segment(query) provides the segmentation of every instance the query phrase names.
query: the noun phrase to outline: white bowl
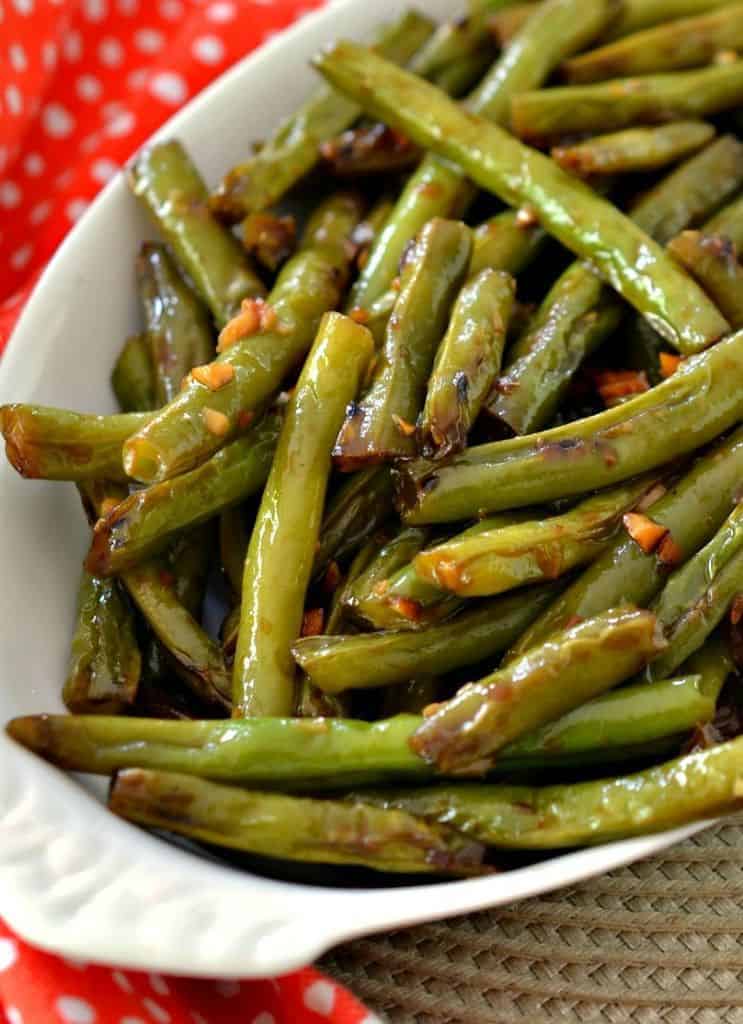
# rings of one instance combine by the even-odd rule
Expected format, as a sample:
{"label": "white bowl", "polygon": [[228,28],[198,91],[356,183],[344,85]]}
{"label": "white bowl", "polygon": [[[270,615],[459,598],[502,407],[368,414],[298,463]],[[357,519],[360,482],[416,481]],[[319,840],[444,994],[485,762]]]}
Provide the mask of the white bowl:
{"label": "white bowl", "polygon": [[[31,942],[67,955],[123,965],[192,975],[263,976],[282,973],[309,962],[331,946],[358,935],[503,904],[575,882],[660,850],[703,827],[698,826],[572,853],[494,877],[443,884],[374,889],[321,888],[269,880],[203,859],[116,819],[101,804],[101,780],[79,782],[34,757],[1,734],[0,741],[0,911],[11,927]],[[114,411],[108,376],[122,339],[137,327],[137,310],[132,264],[139,242],[153,234],[121,176],[112,181],[75,227],[48,266],[22,316],[0,368],[0,402],[38,402],[95,412]],[[63,710],[60,695],[74,615],[76,587],[87,536],[73,486],[22,480],[0,459],[0,725],[14,715]],[[330,39],[344,35],[367,39],[375,25],[401,11],[401,0],[339,0],[249,57],[181,111],[157,134],[181,138],[210,183],[245,154],[252,138],[264,137],[316,84],[307,59]],[[437,17],[452,16],[450,0],[427,0],[425,8]]]}

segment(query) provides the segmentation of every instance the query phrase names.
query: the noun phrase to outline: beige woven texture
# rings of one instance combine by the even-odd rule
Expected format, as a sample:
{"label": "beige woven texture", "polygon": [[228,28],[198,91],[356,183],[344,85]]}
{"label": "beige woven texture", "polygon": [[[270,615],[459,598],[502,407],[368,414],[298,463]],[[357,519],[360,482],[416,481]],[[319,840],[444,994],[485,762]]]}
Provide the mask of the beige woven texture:
{"label": "beige woven texture", "polygon": [[500,1024],[563,1021],[647,1024],[743,1024],[743,817],[738,816],[657,856],[590,881],[508,907],[356,941],[335,949],[320,965],[352,990],[389,1024]]}

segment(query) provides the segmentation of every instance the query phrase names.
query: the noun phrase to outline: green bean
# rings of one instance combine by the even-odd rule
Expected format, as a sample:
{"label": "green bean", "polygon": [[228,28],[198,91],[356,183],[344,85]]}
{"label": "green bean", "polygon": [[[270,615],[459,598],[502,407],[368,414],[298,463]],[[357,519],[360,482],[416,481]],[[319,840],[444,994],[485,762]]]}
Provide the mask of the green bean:
{"label": "green bean", "polygon": [[738,62],[696,70],[618,79],[605,83],[559,87],[547,90],[523,92],[513,99],[511,116],[513,130],[523,140],[539,142],[570,134],[623,129],[638,124],[651,124],[690,118],[700,118],[736,107],[743,101],[743,62]]}
{"label": "green bean", "polygon": [[132,769],[117,774],[109,794],[109,807],[114,813],[135,822],[227,847],[265,856],[305,862],[358,865],[381,871],[468,876],[483,873],[484,847],[451,830],[427,824],[403,812],[341,802],[248,791],[197,779],[192,776]]}
{"label": "green bean", "polygon": [[323,635],[337,635],[343,633],[347,625],[346,621],[348,608],[352,588],[359,576],[367,570],[376,557],[382,538],[373,535],[365,541],[352,560],[345,578],[337,588],[332,597],[329,609],[327,621]]}
{"label": "green bean", "polygon": [[510,348],[508,366],[496,382],[486,406],[488,412],[513,434],[527,434],[541,428],[553,418],[573,376],[584,360],[618,325],[622,313],[618,300],[605,290],[590,266],[577,260],[557,279],[524,332]]}
{"label": "green bean", "polygon": [[714,235],[718,234],[725,235],[733,244],[739,252],[743,249],[743,195],[740,196],[724,207],[714,216],[703,225],[704,233]]}
{"label": "green bean", "polygon": [[[510,97],[527,88],[539,86],[562,60],[578,51],[595,38],[608,21],[613,9],[612,0],[548,0],[527,23],[466,102],[471,111],[501,124],[508,121]],[[389,288],[408,242],[434,216],[456,216],[469,204],[473,194],[461,171],[433,155],[428,155],[409,180],[383,231],[372,248],[368,259],[351,293],[350,306],[367,308]],[[387,122],[384,114],[380,119]]]}
{"label": "green bean", "polygon": [[486,12],[473,12],[467,17],[446,21],[439,25],[428,40],[411,59],[408,66],[412,72],[431,81],[454,64],[479,52],[489,39],[488,16]]}
{"label": "green bean", "polygon": [[211,521],[182,532],[176,537],[165,554],[166,572],[173,576],[173,590],[176,598],[197,621],[201,620],[208,579],[215,546],[215,532]]}
{"label": "green bean", "polygon": [[150,413],[130,413],[104,416],[80,413],[43,406],[17,403],[0,407],[0,430],[5,440],[7,458],[19,474],[24,478],[79,481],[101,478],[125,480],[121,459],[122,444],[129,436],[151,420]]}
{"label": "green bean", "polygon": [[705,122],[691,121],[680,121],[673,124],[644,128],[635,128],[594,137],[581,143],[553,148],[551,154],[554,160],[566,170],[584,177],[651,170],[659,169],[697,151],[707,144],[715,136],[715,129]]}
{"label": "green bean", "polygon": [[257,260],[259,264],[275,274],[296,249],[296,222],[294,216],[265,212],[255,212],[248,215],[241,224],[242,243],[247,252]]}
{"label": "green bean", "polygon": [[545,502],[614,484],[662,465],[705,444],[739,422],[743,413],[743,397],[736,383],[743,366],[743,332],[735,333],[700,355],[684,361],[670,378],[647,392],[606,411],[548,431],[470,448],[444,465],[419,459],[397,467],[398,499],[406,521],[412,525],[463,519],[503,509]]}
{"label": "green bean", "polygon": [[370,175],[393,174],[415,165],[420,160],[420,150],[403,137],[380,122],[363,122],[325,143],[321,146],[321,153],[329,171],[338,178],[353,178]]}
{"label": "green bean", "polygon": [[719,52],[739,49],[743,44],[743,5],[737,3],[713,12],[669,22],[627,37],[570,59],[563,64],[561,71],[564,79],[572,84],[582,84],[605,80],[701,66],[710,63]]}
{"label": "green bean", "polygon": [[84,572],[79,586],[76,625],[72,641],[70,657],[62,698],[71,712],[112,714],[119,712],[133,703],[136,697],[141,668],[141,656],[136,640],[131,612],[116,580],[103,580]]}
{"label": "green bean", "polygon": [[376,793],[359,793],[356,798],[387,808],[400,808],[431,821],[444,821],[467,835],[497,847],[521,849],[552,849],[585,845],[656,832],[730,812],[739,807],[743,756],[743,739],[737,739],[628,776],[572,784],[541,787],[468,784]]}
{"label": "green bean", "polygon": [[531,730],[554,720],[633,675],[665,646],[657,626],[656,617],[650,612],[629,608],[611,610],[563,631],[496,672],[475,683],[468,684],[423,722],[410,741],[413,749],[441,772],[449,774],[484,774],[495,762],[500,749]]}
{"label": "green bean", "polygon": [[234,713],[237,717],[259,714],[291,714],[294,704],[295,666],[289,649],[300,633],[305,596],[320,528],[330,463],[330,450],[347,404],[353,399],[374,347],[369,331],[339,314],[325,315],[289,405],[251,539],[243,579],[241,620],[234,666],[233,693]]}
{"label": "green bean", "polygon": [[492,65],[493,57],[493,48],[485,44],[482,48],[453,62],[442,70],[431,79],[437,87],[453,98],[460,98],[477,84]]}
{"label": "green bean", "polygon": [[[646,606],[665,584],[669,566],[654,552],[647,555],[629,535],[619,537],[605,553],[586,569],[524,633],[510,653],[510,657],[515,657],[541,642],[568,622],[593,616],[623,601]],[[699,458],[689,471],[648,512],[654,522],[667,529],[682,561],[691,556],[713,536],[735,503],[743,472],[743,426],[739,428]]]}
{"label": "green bean", "polygon": [[193,367],[210,361],[214,356],[214,342],[208,312],[179,276],[165,246],[145,242],[141,249],[137,265],[139,291],[144,313],[152,361],[156,377],[156,392],[153,407],[166,404],[177,395],[183,378]]}
{"label": "green bean", "polygon": [[491,596],[528,583],[557,578],[574,568],[592,561],[605,549],[620,525],[622,515],[637,505],[657,483],[657,477],[652,476],[629,482],[587,498],[562,515],[484,531],[474,536],[456,537],[418,554],[413,561],[419,578],[462,597]]}
{"label": "green bean", "polygon": [[515,276],[519,274],[531,264],[541,248],[546,237],[545,233],[534,219],[520,215],[518,211],[508,210],[496,215],[473,229],[473,251],[470,263],[469,274],[473,276],[486,269],[506,271]]}
{"label": "green bean", "polygon": [[366,569],[357,576],[344,599],[345,606],[355,617],[363,622],[367,622],[368,605],[376,605],[374,598],[377,592],[385,590],[392,575],[409,564],[411,560],[425,544],[428,538],[428,532],[418,528],[407,528],[403,527],[378,549],[377,553]]}
{"label": "green bean", "polygon": [[180,670],[179,675],[189,686],[197,697],[209,704],[225,710],[230,709],[230,680],[219,645],[211,640],[192,615],[178,599],[171,584],[170,576],[158,562],[148,562],[124,573],[122,579],[127,590],[155,635],[175,660]]}
{"label": "green bean", "polygon": [[489,18],[489,29],[498,44],[502,47],[507,46],[519,32],[523,29],[527,22],[533,15],[538,5],[533,2],[528,3],[513,3],[500,10],[496,10]]}
{"label": "green bean", "polygon": [[123,413],[144,412],[153,408],[155,403],[153,369],[149,339],[146,333],[129,336],[123,347],[112,372],[111,384],[118,403]]}
{"label": "green bean", "polygon": [[672,575],[653,605],[669,645],[647,669],[648,679],[658,679],[674,671],[691,654],[700,647],[723,618],[737,593],[743,592],[743,504],[738,504],[712,539]]}
{"label": "green bean", "polygon": [[[697,673],[701,680],[701,689],[703,693],[713,703],[713,711],[723,687],[727,679],[734,669],[734,662],[727,645],[723,640],[718,629],[684,663],[683,667],[685,671]],[[704,722],[713,716],[700,715],[698,720]],[[652,682],[652,686],[659,685]]]}
{"label": "green bean", "polygon": [[220,326],[237,313],[244,299],[263,295],[265,290],[237,240],[211,216],[207,207],[208,193],[202,179],[180,142],[173,140],[153,145],[139,153],[129,167],[129,180],[132,191],[141,201],[171,248],[180,267],[185,271]]}
{"label": "green bean", "polygon": [[[336,305],[341,296],[352,255],[347,241],[361,214],[358,198],[338,193],[320,205],[308,223],[300,250],[283,268],[270,295],[268,309],[249,306],[228,327],[221,337],[225,350],[200,376],[191,376],[184,391],[163,409],[146,428],[130,438],[124,448],[124,460],[128,474],[148,484],[193,468],[246,429],[272,400],[287,374],[307,354],[322,314]],[[262,318],[266,327],[253,334]]]}
{"label": "green bean", "polygon": [[398,69],[355,44],[341,42],[315,59],[315,64],[336,86],[361,100],[369,114],[383,118],[418,142],[459,163],[475,181],[515,207],[530,202],[544,228],[578,255],[593,260],[600,271],[622,296],[648,317],[663,336],[686,353],[704,348],[725,333],[728,325],[707,298],[666,254],[613,206],[541,154],[526,148],[497,126],[458,107],[431,86]]}
{"label": "green bean", "polygon": [[381,527],[389,516],[389,503],[392,493],[392,486],[389,468],[384,466],[374,466],[350,476],[343,482],[331,499],[325,512],[312,574],[317,577],[325,571],[332,560],[340,560],[353,553],[374,533]]}
{"label": "green bean", "polygon": [[494,599],[465,610],[449,621],[418,631],[403,630],[340,636],[318,636],[299,639],[293,647],[295,660],[317,686],[328,693],[338,693],[349,689],[399,685],[418,675],[440,675],[494,657],[506,649],[547,606],[556,593],[555,585],[527,589],[520,593]]}
{"label": "green bean", "polygon": [[220,511],[258,492],[267,480],[281,425],[281,414],[269,413],[246,435],[231,443],[195,469],[132,493],[96,523],[87,562],[88,570],[104,577],[121,572],[165,548],[174,535],[185,528],[205,522]]}
{"label": "green bean", "polygon": [[[404,781],[414,783],[432,780],[434,770],[410,750],[408,740],[423,719],[407,713],[372,723],[343,719],[321,722],[298,719],[258,718],[228,721],[160,721],[122,716],[36,715],[14,719],[6,729],[13,738],[47,760],[69,770],[106,775],[129,766],[183,772],[218,781],[272,788],[300,790],[333,789]],[[628,685],[595,699],[549,725],[526,735],[503,749],[496,766],[496,774],[600,759],[605,751],[616,761],[659,741],[667,742],[690,730],[696,723],[708,721],[714,712],[714,694],[707,693],[697,675],[666,681]]]}
{"label": "green bean", "polygon": [[246,525],[243,506],[235,505],[222,510],[219,517],[219,539],[220,563],[231,590],[236,599],[240,597],[242,585],[242,575],[249,542],[249,532]]}
{"label": "green bean", "polygon": [[665,244],[681,231],[707,218],[724,202],[738,191],[743,183],[743,145],[733,136],[728,135],[720,138],[683,164],[646,193],[633,205],[630,215],[641,228],[658,241]]}
{"label": "green bean", "polygon": [[734,328],[743,327],[743,266],[739,263],[737,250],[727,236],[705,234],[698,231],[684,231],[669,243],[669,250],[707,292]]}
{"label": "green bean", "polygon": [[621,7],[605,34],[605,38],[609,40],[622,37],[654,26],[679,19],[702,14],[707,11],[712,11],[730,4],[734,0],[623,0]]}
{"label": "green bean", "polygon": [[415,451],[415,422],[424,401],[426,385],[438,346],[445,329],[451,304],[466,273],[471,253],[471,234],[464,224],[436,218],[428,223],[407,255],[402,271],[400,292],[387,328],[384,344],[378,356],[369,388],[361,400],[350,408],[333,450],[335,462],[345,471],[396,457],[412,455]]}
{"label": "green bean", "polygon": [[[248,160],[229,171],[211,198],[212,209],[224,220],[233,223],[252,211],[262,211],[276,204],[318,161],[319,145],[350,126],[360,114],[358,106],[332,91],[324,88],[313,94],[292,114],[282,122],[273,136]],[[406,63],[434,32],[434,23],[421,12],[409,10],[392,24],[384,27],[377,40],[378,51],[394,62]]]}
{"label": "green bean", "polygon": [[436,355],[419,428],[420,448],[424,454],[442,457],[465,447],[467,436],[477,416],[499,370],[515,293],[515,282],[510,275],[501,271],[484,270],[464,285],[454,305],[448,329]]}

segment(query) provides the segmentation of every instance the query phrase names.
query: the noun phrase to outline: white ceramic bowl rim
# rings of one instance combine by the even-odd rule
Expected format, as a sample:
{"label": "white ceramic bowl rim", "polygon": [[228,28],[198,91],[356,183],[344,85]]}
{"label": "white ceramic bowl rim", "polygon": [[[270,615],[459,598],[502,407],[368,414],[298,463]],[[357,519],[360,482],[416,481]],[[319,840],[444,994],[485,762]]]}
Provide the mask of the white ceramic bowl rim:
{"label": "white ceramic bowl rim", "polygon": [[[503,904],[578,881],[661,850],[704,826],[587,849],[493,877],[442,884],[368,890],[319,888],[270,880],[202,859],[112,817],[93,796],[95,784],[70,779],[0,735],[0,910],[10,926],[31,942],[67,955],[120,965],[193,975],[270,976],[307,964],[332,945],[358,935]],[[137,242],[151,234],[120,176],[110,183],[70,233],[43,274],[23,314],[0,367],[0,401],[35,401],[105,412],[113,408],[106,381],[119,340],[137,321],[130,267]],[[21,482],[4,463],[0,468],[0,563],[5,567],[0,584],[0,718],[46,710],[61,710],[58,689],[63,673],[84,535],[74,495],[54,484]],[[312,83],[305,61],[322,43],[343,33],[365,39],[373,26],[401,9],[401,0],[340,0],[305,20],[232,69],[170,120],[155,137],[182,136],[209,180],[240,157],[246,140],[235,138],[235,121],[247,95],[256,132],[265,131],[298,102]],[[427,0],[426,9],[436,16],[452,15],[449,0]],[[279,96],[274,83],[285,67],[292,67]]]}

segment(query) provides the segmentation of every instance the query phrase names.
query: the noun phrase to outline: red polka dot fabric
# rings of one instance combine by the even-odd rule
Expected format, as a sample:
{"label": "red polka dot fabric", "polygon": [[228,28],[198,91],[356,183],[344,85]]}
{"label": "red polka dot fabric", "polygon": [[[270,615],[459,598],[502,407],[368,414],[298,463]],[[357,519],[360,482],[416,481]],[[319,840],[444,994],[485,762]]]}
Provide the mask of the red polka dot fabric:
{"label": "red polka dot fabric", "polygon": [[[0,0],[0,350],[5,342],[44,264],[95,194],[164,120],[231,64],[324,0]],[[87,964],[40,952],[19,939],[0,919],[0,1024],[329,1024],[380,1024],[351,994],[311,968],[266,981],[202,980],[169,977]]]}
{"label": "red polka dot fabric", "polygon": [[160,975],[92,965],[79,960],[59,958],[35,949],[20,941],[0,920],[0,1023],[5,1024],[382,1024],[345,990],[310,967],[283,977],[261,981],[216,980],[208,981]]}
{"label": "red polka dot fabric", "polygon": [[228,67],[302,15],[322,5],[325,0],[0,0],[0,350],[38,273],[95,194],[165,119]]}

